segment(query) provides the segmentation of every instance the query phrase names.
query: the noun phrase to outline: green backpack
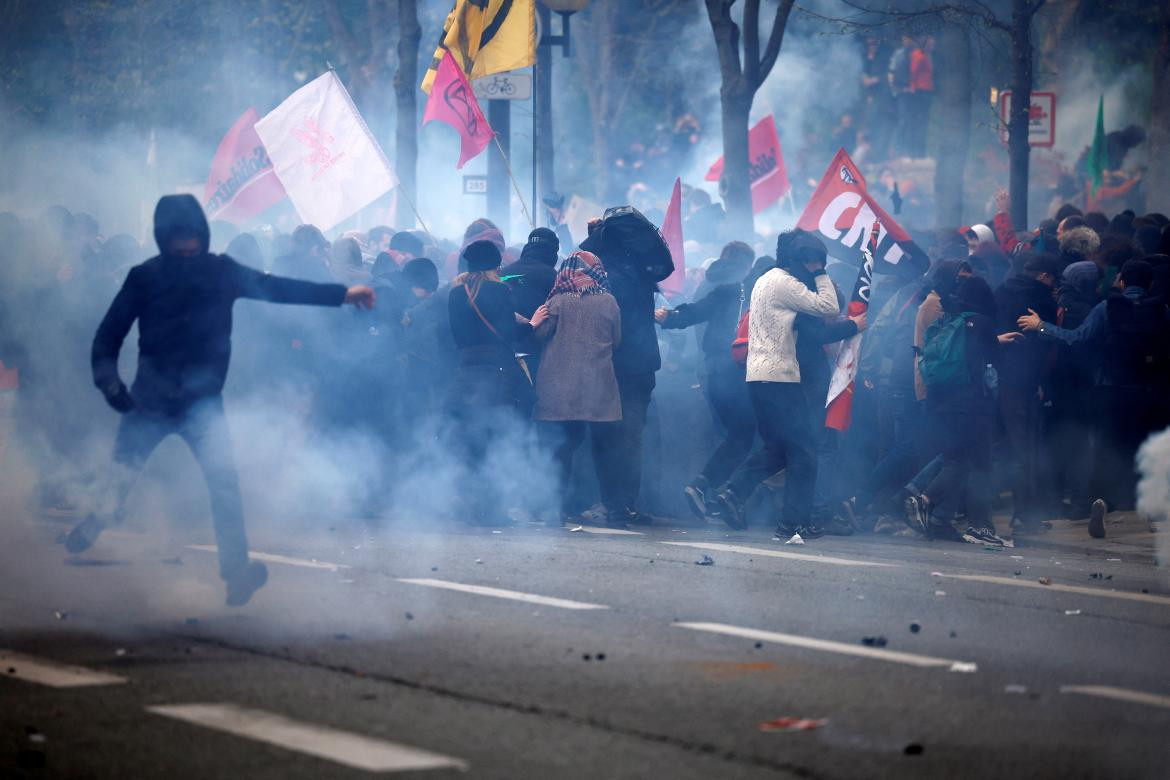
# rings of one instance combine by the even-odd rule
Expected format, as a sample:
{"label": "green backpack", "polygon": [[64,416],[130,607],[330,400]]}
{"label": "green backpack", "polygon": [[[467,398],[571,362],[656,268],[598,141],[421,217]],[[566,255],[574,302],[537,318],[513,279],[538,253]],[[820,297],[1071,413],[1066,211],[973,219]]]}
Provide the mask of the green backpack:
{"label": "green backpack", "polygon": [[928,388],[956,387],[969,383],[971,379],[966,357],[966,335],[967,323],[971,315],[968,312],[953,316],[944,316],[932,323],[925,333],[919,368],[924,385]]}

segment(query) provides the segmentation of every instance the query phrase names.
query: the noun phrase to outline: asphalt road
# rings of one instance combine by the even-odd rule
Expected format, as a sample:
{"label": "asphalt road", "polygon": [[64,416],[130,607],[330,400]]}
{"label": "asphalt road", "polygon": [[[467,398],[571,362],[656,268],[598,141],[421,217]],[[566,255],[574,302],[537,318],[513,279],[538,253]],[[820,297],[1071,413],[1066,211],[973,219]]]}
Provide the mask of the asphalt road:
{"label": "asphalt road", "polygon": [[[0,603],[0,775],[23,777],[348,777],[407,770],[423,777],[573,778],[710,777],[1170,777],[1170,575],[1146,562],[1024,548],[995,552],[972,546],[862,536],[783,546],[761,530],[735,533],[685,524],[619,535],[521,526],[502,529],[383,527],[342,520],[252,528],[253,549],[269,556],[270,583],[244,609],[225,608],[206,525],[187,530],[151,523],[107,535],[84,557],[70,560],[54,541],[63,524],[5,517]],[[788,718],[803,730],[764,730],[762,723]]]}

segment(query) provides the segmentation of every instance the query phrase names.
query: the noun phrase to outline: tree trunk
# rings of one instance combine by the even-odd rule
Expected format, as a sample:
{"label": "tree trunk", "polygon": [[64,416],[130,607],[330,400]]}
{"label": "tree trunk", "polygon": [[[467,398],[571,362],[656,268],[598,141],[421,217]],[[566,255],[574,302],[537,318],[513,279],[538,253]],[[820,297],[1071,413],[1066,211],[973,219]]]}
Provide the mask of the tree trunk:
{"label": "tree trunk", "polygon": [[941,137],[945,140],[935,172],[936,213],[935,222],[937,228],[955,227],[963,223],[964,184],[971,130],[971,73],[970,40],[967,26],[961,23],[952,23],[944,26],[940,37],[938,73],[938,95]]}
{"label": "tree trunk", "polygon": [[1142,181],[1147,193],[1146,211],[1170,213],[1170,5],[1162,2],[1158,16],[1158,43],[1154,57],[1148,141],[1148,172]]}
{"label": "tree trunk", "polygon": [[1032,10],[1030,0],[1012,0],[1011,40],[1013,60],[1013,71],[1011,105],[1008,129],[1009,137],[1011,215],[1015,227],[1022,230],[1027,228],[1030,151],[1029,138],[1029,113],[1033,83]]}
{"label": "tree trunk", "polygon": [[750,95],[744,96],[736,90],[728,90],[726,80],[721,95],[722,134],[724,157],[723,175],[719,185],[726,212],[726,224],[727,235],[739,240],[750,241],[754,230],[754,217],[752,207],[749,172],[749,120],[752,100]]}
{"label": "tree trunk", "polygon": [[418,152],[418,116],[417,109],[418,77],[417,66],[421,33],[418,17],[417,0],[398,0],[399,38],[397,46],[398,66],[394,81],[396,100],[395,166],[400,188],[395,224],[401,228],[414,228],[415,217],[407,200],[411,203],[417,203],[416,175]]}

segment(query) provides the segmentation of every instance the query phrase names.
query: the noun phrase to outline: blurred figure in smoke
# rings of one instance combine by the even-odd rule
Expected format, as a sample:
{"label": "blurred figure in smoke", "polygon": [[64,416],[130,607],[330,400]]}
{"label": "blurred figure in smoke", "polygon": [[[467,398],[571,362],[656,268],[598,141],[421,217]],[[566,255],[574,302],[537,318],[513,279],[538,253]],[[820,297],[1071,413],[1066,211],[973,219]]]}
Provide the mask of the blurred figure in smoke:
{"label": "blurred figure in smoke", "polygon": [[[199,203],[190,194],[161,197],[154,214],[154,232],[161,254],[132,269],[93,338],[92,364],[94,382],[112,408],[123,415],[114,446],[114,461],[122,468],[113,488],[116,505],[112,516],[91,514],[66,537],[66,549],[75,555],[89,548],[108,524],[121,522],[126,499],[135,479],[158,444],[171,433],[182,436],[202,468],[209,488],[222,578],[227,582],[227,605],[244,605],[267,580],[267,569],[259,562],[249,562],[241,499],[221,393],[229,364],[233,303],[240,298],[328,306],[348,303],[370,309],[375,295],[370,288],[318,284],[266,275],[237,263],[227,256],[209,254],[210,230]],[[125,337],[137,320],[139,331],[139,366],[132,390],[128,390],[118,375],[117,360]]]}
{"label": "blurred figure in smoke", "polygon": [[[484,467],[490,444],[518,414],[527,418],[534,399],[528,370],[518,362],[513,350],[518,328],[511,291],[500,279],[499,270],[502,258],[498,247],[490,241],[474,241],[463,251],[461,261],[469,270],[454,279],[448,301],[451,330],[459,352],[459,367],[448,398],[448,409],[454,421],[455,444],[473,478],[467,481],[464,497],[471,522],[482,525],[497,525],[507,523],[492,483]],[[538,326],[546,315],[538,310],[531,321],[533,327]]]}
{"label": "blurred figure in smoke", "polygon": [[[555,233],[547,228],[537,228],[529,234],[528,242],[522,249],[519,260],[503,268],[500,275],[511,289],[517,314],[527,320],[531,318],[539,307],[545,303],[557,278],[556,268],[560,243]],[[524,354],[530,371],[533,377],[537,376],[543,348],[543,341],[530,331],[522,329],[516,347],[518,352]]]}
{"label": "blurred figure in smoke", "polygon": [[[560,527],[569,513],[565,503],[574,455],[589,430],[594,431],[593,442],[595,447],[605,440],[600,427],[619,421],[623,415],[613,363],[613,353],[621,338],[621,319],[618,305],[610,291],[606,271],[599,258],[589,252],[579,251],[570,256],[561,267],[546,303],[537,309],[535,336],[548,345],[536,381],[537,402],[533,414],[546,447],[555,454],[560,476],[559,487],[561,502],[548,524]],[[607,455],[597,451],[594,457],[595,468]]]}
{"label": "blurred figure in smoke", "polygon": [[451,280],[457,276],[469,270],[465,261],[465,253],[472,243],[480,241],[487,241],[494,245],[500,252],[503,264],[512,262],[515,258],[507,252],[505,239],[502,232],[490,219],[480,218],[472,222],[465,231],[463,241],[459,251],[448,255],[446,265],[446,279]]}

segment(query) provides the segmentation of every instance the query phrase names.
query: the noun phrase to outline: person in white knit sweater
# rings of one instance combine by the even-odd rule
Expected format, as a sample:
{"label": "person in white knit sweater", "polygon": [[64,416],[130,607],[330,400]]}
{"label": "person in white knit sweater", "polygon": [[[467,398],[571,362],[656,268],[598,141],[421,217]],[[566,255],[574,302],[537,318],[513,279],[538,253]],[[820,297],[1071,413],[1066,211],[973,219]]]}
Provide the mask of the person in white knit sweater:
{"label": "person in white knit sweater", "polygon": [[757,483],[786,467],[783,515],[778,523],[777,536],[787,539],[792,533],[819,535],[809,522],[816,479],[816,432],[812,429],[809,402],[800,384],[800,367],[797,359],[795,321],[799,313],[825,318],[840,313],[836,291],[825,270],[827,250],[814,234],[798,229],[781,234],[777,242],[777,267],[760,277],[751,295],[747,368],[748,386],[764,447],[752,455],[715,496],[725,517],[731,518],[730,524],[739,526],[745,500]]}

